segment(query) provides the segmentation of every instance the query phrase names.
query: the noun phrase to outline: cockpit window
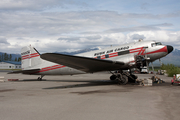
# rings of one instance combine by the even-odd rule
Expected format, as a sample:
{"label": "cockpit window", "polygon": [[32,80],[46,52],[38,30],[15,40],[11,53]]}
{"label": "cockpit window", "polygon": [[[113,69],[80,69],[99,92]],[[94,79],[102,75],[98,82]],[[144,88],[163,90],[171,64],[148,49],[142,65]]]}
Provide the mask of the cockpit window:
{"label": "cockpit window", "polygon": [[161,42],[157,42],[156,45],[162,45],[162,43]]}
{"label": "cockpit window", "polygon": [[152,47],[160,45],[162,45],[162,43],[160,42],[155,42],[157,43],[152,43],[151,45]]}

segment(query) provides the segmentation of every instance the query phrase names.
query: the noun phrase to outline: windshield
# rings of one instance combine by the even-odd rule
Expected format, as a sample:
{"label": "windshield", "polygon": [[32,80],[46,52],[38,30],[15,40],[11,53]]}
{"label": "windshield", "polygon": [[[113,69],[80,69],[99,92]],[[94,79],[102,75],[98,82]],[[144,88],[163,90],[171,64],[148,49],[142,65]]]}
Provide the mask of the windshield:
{"label": "windshield", "polygon": [[160,42],[155,42],[157,43],[152,43],[151,45],[152,47],[160,45],[162,45],[162,43]]}

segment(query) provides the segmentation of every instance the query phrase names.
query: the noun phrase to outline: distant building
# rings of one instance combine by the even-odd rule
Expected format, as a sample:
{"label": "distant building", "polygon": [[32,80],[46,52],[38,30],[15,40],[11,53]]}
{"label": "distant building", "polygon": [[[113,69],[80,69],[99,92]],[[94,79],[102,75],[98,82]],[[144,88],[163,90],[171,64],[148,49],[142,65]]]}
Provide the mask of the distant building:
{"label": "distant building", "polygon": [[0,62],[0,69],[21,69],[21,62],[7,61],[4,61]]}

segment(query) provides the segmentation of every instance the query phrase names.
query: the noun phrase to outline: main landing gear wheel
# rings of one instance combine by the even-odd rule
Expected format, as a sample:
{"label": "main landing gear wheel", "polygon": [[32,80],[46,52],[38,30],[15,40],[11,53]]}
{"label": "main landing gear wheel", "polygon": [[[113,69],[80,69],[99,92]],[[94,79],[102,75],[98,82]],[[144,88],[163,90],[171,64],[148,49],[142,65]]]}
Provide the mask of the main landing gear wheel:
{"label": "main landing gear wheel", "polygon": [[121,79],[119,79],[119,84],[121,84],[126,85],[128,81],[128,77],[126,75],[122,75]]}
{"label": "main landing gear wheel", "polygon": [[118,72],[114,73],[113,73],[110,71],[112,74],[110,77],[110,80],[114,81],[114,80],[118,82],[120,84],[126,85],[129,81],[130,82],[136,83],[137,76],[128,72],[124,72],[120,71],[117,73]]}
{"label": "main landing gear wheel", "polygon": [[116,80],[117,76],[115,75],[111,75],[110,77],[110,81],[111,79],[112,81]]}
{"label": "main landing gear wheel", "polygon": [[135,83],[137,78],[138,78],[136,75],[132,74],[131,73],[129,77],[128,75],[128,81],[132,83]]}

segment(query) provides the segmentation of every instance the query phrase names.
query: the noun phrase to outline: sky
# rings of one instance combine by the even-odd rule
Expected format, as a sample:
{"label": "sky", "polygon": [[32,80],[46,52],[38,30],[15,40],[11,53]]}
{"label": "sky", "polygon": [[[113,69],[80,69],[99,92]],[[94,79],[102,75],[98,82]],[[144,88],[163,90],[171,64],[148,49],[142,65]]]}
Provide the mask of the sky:
{"label": "sky", "polygon": [[175,49],[180,49],[180,0],[152,0],[148,1],[142,0],[0,0],[0,52],[13,53],[19,53],[22,47],[30,45],[36,48],[40,53],[53,52],[69,52],[89,48],[93,48],[97,47],[104,48],[112,45],[115,46],[124,44],[136,41],[140,39],[147,40],[154,40],[162,42],[164,44],[172,45]]}

